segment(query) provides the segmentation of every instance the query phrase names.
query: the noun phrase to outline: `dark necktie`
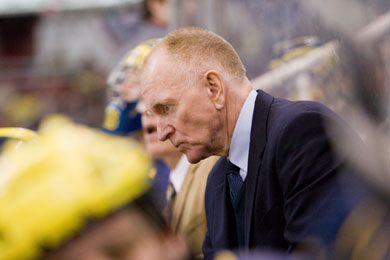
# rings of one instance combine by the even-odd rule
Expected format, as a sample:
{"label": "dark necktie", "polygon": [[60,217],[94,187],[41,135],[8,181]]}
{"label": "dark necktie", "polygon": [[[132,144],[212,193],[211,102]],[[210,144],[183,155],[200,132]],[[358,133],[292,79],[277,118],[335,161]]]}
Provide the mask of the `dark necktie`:
{"label": "dark necktie", "polygon": [[243,186],[244,182],[241,177],[239,173],[241,169],[229,161],[228,160],[227,176],[229,185],[230,193],[231,200],[234,211],[237,232],[238,246],[244,246],[244,217],[243,190]]}
{"label": "dark necktie", "polygon": [[167,188],[167,192],[166,194],[167,200],[166,215],[169,222],[171,222],[173,213],[173,207],[176,195],[176,192],[174,187],[172,183],[170,181],[169,184]]}
{"label": "dark necktie", "polygon": [[235,165],[228,160],[227,176],[229,184],[231,200],[232,200],[233,205],[237,203],[236,202],[238,194],[242,187],[243,183],[243,181],[239,173],[240,172],[240,168]]}

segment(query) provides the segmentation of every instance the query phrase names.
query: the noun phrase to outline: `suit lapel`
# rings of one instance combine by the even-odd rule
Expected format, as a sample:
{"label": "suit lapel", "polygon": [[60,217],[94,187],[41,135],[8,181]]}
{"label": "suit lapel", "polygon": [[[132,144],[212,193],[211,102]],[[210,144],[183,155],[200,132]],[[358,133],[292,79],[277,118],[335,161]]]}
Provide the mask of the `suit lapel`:
{"label": "suit lapel", "polygon": [[190,165],[190,166],[187,172],[182,186],[175,200],[173,211],[172,228],[177,231],[179,228],[180,222],[183,215],[184,210],[186,203],[185,203],[187,199],[190,188],[193,182],[194,177],[194,173],[196,170],[199,164],[194,164],[196,165]]}
{"label": "suit lapel", "polygon": [[249,246],[249,242],[254,203],[254,199],[257,193],[256,189],[258,177],[259,168],[261,164],[262,157],[262,153],[265,147],[267,134],[267,121],[271,105],[273,101],[273,97],[258,89],[258,94],[256,99],[252,123],[250,145],[248,163],[248,173],[246,178],[245,197],[245,210],[244,241],[246,246]]}
{"label": "suit lapel", "polygon": [[227,167],[227,158],[220,158],[225,161],[222,167],[221,167],[223,175],[223,182],[216,186],[215,190],[214,217],[213,225],[217,234],[221,234],[218,237],[221,239],[218,244],[222,245],[226,248],[237,247],[237,240],[233,239],[232,234],[236,234],[234,211],[230,199],[230,192],[228,182],[226,177]]}
{"label": "suit lapel", "polygon": [[[237,241],[235,236],[236,232],[235,225],[235,218],[234,213],[230,199],[230,193],[228,183],[226,176],[227,166],[227,157],[221,157],[216,164],[211,174],[212,178],[212,183],[208,182],[208,187],[210,193],[209,200],[205,203],[210,206],[206,209],[207,221],[207,226],[208,226],[212,242],[214,249],[219,249],[233,248],[237,247]],[[209,188],[212,187],[212,190]]]}

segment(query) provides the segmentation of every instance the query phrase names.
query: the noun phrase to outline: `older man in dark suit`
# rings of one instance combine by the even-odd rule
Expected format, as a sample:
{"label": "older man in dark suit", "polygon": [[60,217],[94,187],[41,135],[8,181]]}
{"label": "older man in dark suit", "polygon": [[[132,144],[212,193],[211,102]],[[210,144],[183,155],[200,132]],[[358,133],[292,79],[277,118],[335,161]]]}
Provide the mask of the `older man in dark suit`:
{"label": "older man in dark suit", "polygon": [[169,139],[193,164],[211,155],[223,155],[210,174],[206,190],[206,210],[208,230],[203,248],[206,259],[211,259],[217,250],[228,249],[268,248],[290,252],[309,241],[316,241],[317,245],[330,245],[347,211],[347,206],[343,204],[338,178],[343,168],[343,161],[337,158],[332,151],[324,120],[329,120],[345,128],[341,120],[323,105],[311,102],[292,102],[275,98],[261,91],[255,92],[246,76],[244,66],[232,46],[219,36],[204,29],[191,27],[179,29],[167,35],[148,57],[141,76],[142,92],[146,105],[157,117],[157,130],[160,141]]}

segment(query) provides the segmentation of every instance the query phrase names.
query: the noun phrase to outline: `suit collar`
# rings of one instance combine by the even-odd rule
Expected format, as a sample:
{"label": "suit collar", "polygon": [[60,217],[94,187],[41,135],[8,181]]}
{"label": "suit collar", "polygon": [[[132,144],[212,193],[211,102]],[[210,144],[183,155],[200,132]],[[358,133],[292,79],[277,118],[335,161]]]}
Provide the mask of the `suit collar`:
{"label": "suit collar", "polygon": [[256,191],[258,175],[258,171],[261,164],[262,158],[262,153],[264,149],[267,139],[267,132],[268,116],[270,111],[271,105],[274,99],[273,97],[262,91],[258,89],[258,94],[256,99],[253,118],[252,123],[250,144],[248,164],[248,173],[246,181],[245,202],[245,239],[245,245],[249,245],[250,231],[251,222],[253,209],[254,198],[257,192]]}
{"label": "suit collar", "polygon": [[[267,125],[268,116],[270,111],[271,105],[274,99],[272,96],[258,89],[258,94],[256,99],[253,120],[252,119],[251,139],[250,148],[250,152],[254,153],[260,156],[260,155],[263,150],[266,143],[267,133]],[[249,156],[254,155],[250,153]]]}
{"label": "suit collar", "polygon": [[252,125],[252,121],[257,93],[255,90],[252,90],[247,97],[238,117],[233,133],[229,151],[229,158],[230,162],[239,167],[243,171],[245,176],[240,175],[245,179],[248,171],[248,160],[250,141],[250,134]]}

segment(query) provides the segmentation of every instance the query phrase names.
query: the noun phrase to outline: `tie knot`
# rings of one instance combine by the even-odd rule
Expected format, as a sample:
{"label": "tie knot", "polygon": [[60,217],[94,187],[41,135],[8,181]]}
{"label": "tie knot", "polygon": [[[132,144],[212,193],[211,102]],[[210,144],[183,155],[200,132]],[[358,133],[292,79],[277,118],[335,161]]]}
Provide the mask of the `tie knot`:
{"label": "tie knot", "polygon": [[239,173],[240,172],[240,168],[232,163],[228,160],[227,175],[227,177],[229,185],[230,193],[232,201],[233,202],[235,202],[237,198],[239,191],[240,191],[243,184],[243,181]]}
{"label": "tie knot", "polygon": [[172,203],[174,198],[176,194],[176,192],[173,184],[171,183],[173,182],[169,182],[169,184],[167,188],[167,193],[166,191],[167,198],[166,198],[168,203]]}
{"label": "tie knot", "polygon": [[240,171],[240,168],[234,164],[229,160],[228,159],[228,163],[227,172],[229,174],[234,174],[238,175]]}
{"label": "tie knot", "polygon": [[166,193],[166,196],[167,204],[164,210],[164,214],[169,222],[171,222],[173,215],[173,210],[174,206],[173,205],[175,200],[176,194],[176,192],[174,186],[172,182],[169,182]]}

